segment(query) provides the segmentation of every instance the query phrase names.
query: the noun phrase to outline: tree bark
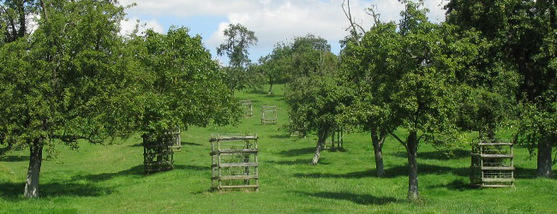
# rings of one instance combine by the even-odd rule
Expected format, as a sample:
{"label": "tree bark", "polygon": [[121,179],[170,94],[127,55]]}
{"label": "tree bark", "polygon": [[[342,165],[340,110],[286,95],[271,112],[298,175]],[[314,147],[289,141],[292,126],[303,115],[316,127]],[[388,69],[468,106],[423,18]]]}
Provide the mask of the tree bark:
{"label": "tree bark", "polygon": [[317,164],[319,160],[321,151],[323,148],[324,147],[327,136],[327,132],[325,131],[320,131],[318,134],[318,140],[315,151],[314,156],[311,163],[313,165],[317,165]]}
{"label": "tree bark", "polygon": [[487,137],[489,141],[489,142],[494,143],[496,143],[495,132],[495,127],[489,126],[491,127],[488,127],[487,133]]}
{"label": "tree bark", "polygon": [[271,77],[270,76],[269,81],[270,87],[269,88],[268,95],[272,95],[272,93],[273,81]]}
{"label": "tree bark", "polygon": [[372,144],[373,144],[374,153],[377,177],[383,177],[385,173],[384,168],[382,152],[382,148],[384,140],[385,139],[379,136],[378,137],[376,130],[372,130],[371,135]]}
{"label": "tree bark", "polygon": [[417,138],[417,134],[415,131],[411,131],[408,137],[407,142],[408,163],[409,165],[409,180],[408,199],[412,201],[413,201],[417,200],[419,196],[418,189],[418,177],[417,154],[417,144],[418,146]]}
{"label": "tree bark", "polygon": [[42,161],[42,157],[43,145],[40,140],[34,140],[30,147],[30,157],[26,182],[24,192],[24,196],[27,198],[37,198],[39,195],[39,177]]}
{"label": "tree bark", "polygon": [[25,36],[26,30],[26,22],[25,5],[25,1],[23,0],[17,2],[17,8],[19,16],[18,18],[19,24],[18,38]]}
{"label": "tree bark", "polygon": [[335,140],[336,142],[335,136],[335,132],[332,132],[331,141],[331,147],[330,151],[334,151],[336,150],[335,147]]}
{"label": "tree bark", "polygon": [[338,133],[338,135],[337,148],[341,150],[342,151],[344,151],[344,133],[341,128],[341,130]]}
{"label": "tree bark", "polygon": [[549,140],[542,140],[542,141],[538,143],[538,147],[537,166],[537,176],[540,177],[545,177],[550,178],[552,175],[552,148],[551,144]]}

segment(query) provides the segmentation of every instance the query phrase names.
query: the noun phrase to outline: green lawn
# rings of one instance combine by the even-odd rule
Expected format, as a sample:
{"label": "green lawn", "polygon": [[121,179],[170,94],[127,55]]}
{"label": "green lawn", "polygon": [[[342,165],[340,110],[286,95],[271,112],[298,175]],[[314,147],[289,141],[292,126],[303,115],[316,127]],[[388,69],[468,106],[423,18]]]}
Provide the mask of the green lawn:
{"label": "green lawn", "polygon": [[[110,145],[93,145],[83,142],[77,151],[64,146],[58,146],[58,158],[44,161],[41,172],[40,188],[41,199],[25,200],[22,195],[28,161],[28,150],[11,152],[0,158],[0,213],[209,213],[368,213],[372,212],[391,213],[557,213],[557,179],[535,179],[535,158],[530,158],[526,149],[515,148],[515,164],[518,176],[515,189],[473,189],[468,187],[468,170],[470,157],[462,153],[451,159],[446,159],[430,146],[423,144],[419,150],[419,184],[422,203],[410,203],[405,199],[408,185],[405,149],[392,139],[388,139],[384,148],[386,178],[376,178],[371,143],[366,133],[348,134],[345,138],[345,152],[324,152],[318,166],[312,166],[308,164],[312,158],[315,138],[297,139],[288,135],[281,127],[288,122],[287,107],[282,96],[281,86],[274,89],[276,96],[269,97],[262,93],[238,92],[237,96],[252,99],[255,105],[255,117],[243,119],[237,127],[225,127],[191,128],[182,134],[183,150],[174,154],[176,170],[143,176],[142,156],[143,150],[137,137]],[[226,193],[210,192],[210,146],[208,139],[212,133],[255,133],[259,135],[260,192],[230,192]],[[277,105],[279,109],[279,125],[259,125],[261,105]]]}

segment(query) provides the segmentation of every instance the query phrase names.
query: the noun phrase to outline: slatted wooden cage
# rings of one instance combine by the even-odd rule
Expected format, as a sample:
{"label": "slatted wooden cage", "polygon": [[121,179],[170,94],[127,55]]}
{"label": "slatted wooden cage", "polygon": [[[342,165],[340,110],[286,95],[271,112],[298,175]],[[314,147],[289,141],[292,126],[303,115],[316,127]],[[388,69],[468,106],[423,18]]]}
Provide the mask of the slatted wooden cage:
{"label": "slatted wooden cage", "polygon": [[253,104],[251,100],[241,100],[240,102],[242,110],[243,110],[244,117],[252,117],[253,115]]}
{"label": "slatted wooden cage", "polygon": [[179,150],[181,147],[181,139],[179,129],[176,131],[170,131],[163,134],[158,135],[152,134],[153,135],[145,134],[142,136],[143,140],[144,154],[144,170],[146,174],[162,171],[172,170],[174,167],[173,163],[173,158],[174,150]]}
{"label": "slatted wooden cage", "polygon": [[212,175],[212,189],[219,191],[233,189],[242,189],[258,191],[259,187],[258,158],[258,139],[257,135],[215,135],[210,139],[211,145],[211,155],[212,163],[211,167]]}
{"label": "slatted wooden cage", "polygon": [[514,160],[513,143],[493,143],[483,142],[474,146],[473,148],[471,160],[471,173],[470,177],[472,185],[483,187],[514,187]]}
{"label": "slatted wooden cage", "polygon": [[262,106],[262,111],[261,109],[262,114],[261,119],[261,124],[276,124],[278,121],[277,107],[275,106]]}

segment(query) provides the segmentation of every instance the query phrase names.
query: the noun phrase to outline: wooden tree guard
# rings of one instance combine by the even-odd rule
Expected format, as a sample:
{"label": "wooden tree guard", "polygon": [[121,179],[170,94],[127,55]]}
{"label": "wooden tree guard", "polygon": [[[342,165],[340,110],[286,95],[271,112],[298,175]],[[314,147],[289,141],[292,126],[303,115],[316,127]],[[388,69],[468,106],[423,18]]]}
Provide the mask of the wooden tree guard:
{"label": "wooden tree guard", "polygon": [[173,138],[173,142],[172,149],[175,151],[181,151],[182,146],[181,143],[181,132],[180,127],[177,127],[176,130],[175,130],[169,134],[172,134]]}
{"label": "wooden tree guard", "polygon": [[277,109],[277,107],[275,106],[262,106],[262,111],[261,124],[276,124],[278,120]]}
{"label": "wooden tree guard", "polygon": [[251,100],[241,100],[240,102],[242,109],[244,113],[244,117],[252,117],[253,115],[253,105]]}
{"label": "wooden tree guard", "polygon": [[220,191],[230,189],[251,189],[258,191],[259,187],[258,164],[258,139],[257,135],[245,135],[223,136],[218,135],[210,139],[212,151],[211,153],[212,161],[212,189]]}
{"label": "wooden tree guard", "polygon": [[472,160],[471,167],[471,184],[474,185],[484,187],[514,187],[514,162],[513,143],[492,143],[482,142],[473,148],[471,160]]}
{"label": "wooden tree guard", "polygon": [[173,163],[173,147],[180,136],[179,133],[173,132],[168,132],[160,136],[143,134],[144,160],[144,170],[146,174],[162,171],[170,170],[174,168]]}

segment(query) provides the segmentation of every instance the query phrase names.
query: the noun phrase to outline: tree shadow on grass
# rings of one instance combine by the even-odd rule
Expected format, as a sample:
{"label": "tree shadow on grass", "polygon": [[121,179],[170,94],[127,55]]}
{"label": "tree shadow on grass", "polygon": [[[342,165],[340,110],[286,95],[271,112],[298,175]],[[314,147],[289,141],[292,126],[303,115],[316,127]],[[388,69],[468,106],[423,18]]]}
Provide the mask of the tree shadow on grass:
{"label": "tree shadow on grass", "polygon": [[270,138],[281,139],[286,139],[290,138],[290,135],[285,133],[286,134],[275,134],[270,136]]}
{"label": "tree shadow on grass", "polygon": [[345,192],[324,192],[312,193],[302,192],[296,191],[295,193],[313,197],[317,197],[322,198],[340,200],[345,200],[353,202],[358,204],[365,205],[382,205],[390,203],[395,203],[399,201],[395,198],[391,197],[378,197],[368,194],[360,194]]}
{"label": "tree shadow on grass", "polygon": [[[89,197],[101,196],[110,194],[114,191],[109,188],[101,187],[91,184],[65,183],[55,183],[39,184],[39,197],[44,198],[64,196]],[[17,201],[18,200],[26,200],[23,196],[23,192],[25,183],[0,183],[0,197],[7,200]]]}
{"label": "tree shadow on grass", "polygon": [[428,186],[428,188],[446,188],[450,190],[454,190],[461,191],[470,190],[479,189],[479,187],[471,184],[469,182],[465,182],[461,180],[454,180],[454,181],[448,184],[444,185],[441,184]]}
{"label": "tree shadow on grass", "polygon": [[29,156],[0,156],[0,161],[7,162],[14,162],[29,161]]}
{"label": "tree shadow on grass", "polygon": [[[458,159],[462,158],[469,157],[471,152],[467,150],[455,150],[450,152],[451,154],[446,153],[448,152],[440,151],[439,151],[418,152],[418,159],[439,160],[445,160]],[[407,158],[407,153],[405,152],[397,152],[393,154],[398,157]]]}
{"label": "tree shadow on grass", "polygon": [[186,142],[182,141],[181,144],[182,145],[197,146],[202,146],[202,144],[198,143],[190,142]]}
{"label": "tree shadow on grass", "polygon": [[[311,163],[311,158],[307,158],[307,159],[286,160],[278,161],[264,161],[264,162],[273,164],[286,165],[310,165]],[[331,164],[324,159],[326,158],[320,158],[318,165],[328,165]]]}
{"label": "tree shadow on grass", "polygon": [[296,149],[288,150],[279,152],[280,155],[287,157],[299,156],[301,155],[310,154],[314,152],[315,152],[315,147],[306,147],[308,148]]}
{"label": "tree shadow on grass", "polygon": [[[321,173],[310,173],[306,174],[300,173],[294,174],[295,177],[306,178],[349,178],[347,179],[356,178],[377,177],[376,169],[371,169],[369,170],[351,172],[343,174]],[[418,164],[418,175],[433,174],[443,174],[452,173],[459,176],[469,176],[469,168],[456,168],[440,166],[428,164]],[[406,165],[385,169],[385,174],[383,177],[387,178],[391,178],[403,176],[408,176],[408,166]]]}
{"label": "tree shadow on grass", "polygon": [[[515,178],[522,179],[534,179],[538,178],[537,175],[537,169],[529,168],[515,167]],[[556,174],[557,176],[557,171],[555,170],[553,170],[553,176],[549,179],[557,179]]]}
{"label": "tree shadow on grass", "polygon": [[[158,174],[156,173],[146,174],[144,172],[144,165],[139,165],[128,169],[117,172],[88,175],[81,175],[73,176],[71,180],[85,180],[97,182],[109,180],[114,178],[123,176],[132,177],[143,177],[151,175]],[[184,165],[174,165],[174,170],[210,170],[210,166],[204,167],[200,166]],[[162,173],[165,171],[162,171],[158,173]]]}
{"label": "tree shadow on grass", "polygon": [[[197,146],[202,146],[202,144],[191,142],[187,142],[183,141],[182,140],[181,145]],[[143,147],[143,146],[142,142],[139,143],[131,145],[131,147]]]}

